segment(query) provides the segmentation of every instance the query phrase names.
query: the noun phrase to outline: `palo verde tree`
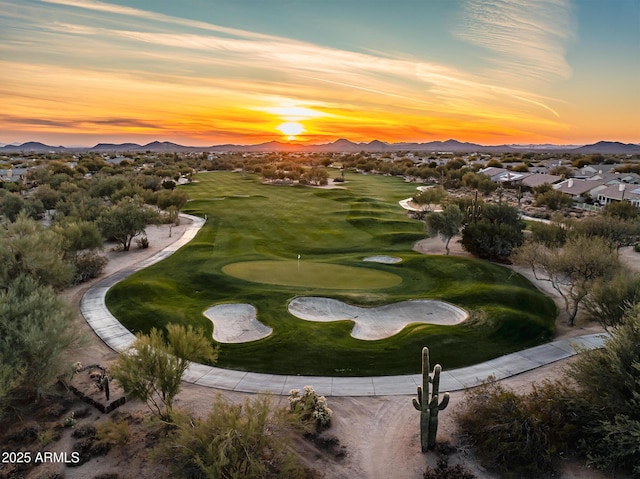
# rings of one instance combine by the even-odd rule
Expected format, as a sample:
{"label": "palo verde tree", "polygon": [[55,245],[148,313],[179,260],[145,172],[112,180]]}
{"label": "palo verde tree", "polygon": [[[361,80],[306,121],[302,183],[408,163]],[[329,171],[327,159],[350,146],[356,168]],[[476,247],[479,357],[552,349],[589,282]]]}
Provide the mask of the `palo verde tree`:
{"label": "palo verde tree", "polygon": [[585,300],[584,307],[590,319],[597,322],[606,330],[614,329],[620,326],[628,313],[636,305],[640,303],[640,275],[625,268],[621,268],[612,278],[604,278],[595,282],[589,294]]}
{"label": "palo verde tree", "polygon": [[103,235],[107,238],[112,238],[122,245],[123,251],[129,251],[132,239],[138,235],[144,233],[146,226],[154,220],[155,213],[145,207],[142,201],[132,198],[125,198],[115,205],[109,208],[98,218],[97,223]]}
{"label": "palo verde tree", "polygon": [[61,290],[70,284],[73,276],[73,266],[65,260],[61,236],[51,229],[46,229],[23,212],[17,217],[16,221],[6,226],[6,228],[0,227],[0,288],[8,286],[12,281],[21,276],[30,276],[43,285],[47,285],[57,290]]}
{"label": "palo verde tree", "polygon": [[427,188],[421,191],[417,194],[412,197],[413,202],[424,207],[425,211],[431,211],[431,206],[435,204],[440,204],[447,196],[447,192],[443,187],[438,185]]}
{"label": "palo verde tree", "polygon": [[64,369],[64,363],[61,359],[61,354],[79,338],[69,327],[73,315],[51,287],[41,284],[33,277],[19,275],[5,288],[0,288],[0,418],[7,408],[17,403],[37,399]]}
{"label": "palo verde tree", "polygon": [[199,330],[170,323],[167,327],[166,341],[161,331],[153,328],[149,335],[139,334],[127,353],[120,355],[110,369],[111,373],[130,397],[145,401],[150,410],[166,421],[171,419],[174,398],[179,391],[183,375],[191,361],[206,360],[213,363],[217,360],[218,350],[213,348],[212,344]]}
{"label": "palo verde tree", "polygon": [[597,282],[611,280],[620,269],[620,263],[613,244],[605,238],[599,237],[574,236],[568,239],[563,247],[548,247],[542,244],[530,241],[518,249],[513,258],[516,263],[530,267],[537,280],[549,282],[563,299],[568,317],[567,321],[569,325],[573,325],[580,307],[590,293]]}
{"label": "palo verde tree", "polygon": [[442,240],[445,241],[445,247],[447,256],[450,253],[449,246],[450,241],[453,237],[458,235],[464,220],[464,215],[458,206],[454,204],[450,204],[445,206],[442,212],[430,212],[425,218],[425,224],[431,236],[439,235]]}
{"label": "palo verde tree", "polygon": [[593,236],[598,236],[609,240],[618,250],[623,247],[637,244],[640,240],[640,222],[637,218],[627,219],[609,214],[586,218],[572,223],[572,233],[576,235]]}

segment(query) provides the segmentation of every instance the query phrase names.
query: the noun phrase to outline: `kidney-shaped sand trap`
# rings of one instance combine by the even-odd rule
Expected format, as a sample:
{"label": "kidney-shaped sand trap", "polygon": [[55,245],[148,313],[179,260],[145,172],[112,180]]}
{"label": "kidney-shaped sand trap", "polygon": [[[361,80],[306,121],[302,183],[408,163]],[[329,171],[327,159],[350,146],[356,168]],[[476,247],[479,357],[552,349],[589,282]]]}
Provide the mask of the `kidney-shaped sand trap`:
{"label": "kidney-shaped sand trap", "polygon": [[402,258],[384,255],[377,255],[373,256],[365,257],[362,261],[369,262],[373,262],[387,264],[393,264],[402,262]]}
{"label": "kidney-shaped sand trap", "polygon": [[324,322],[343,320],[350,320],[356,322],[351,334],[355,339],[368,340],[375,340],[387,338],[396,334],[409,324],[416,323],[426,323],[442,325],[455,325],[465,320],[468,315],[466,311],[449,303],[436,300],[418,300],[404,301],[379,307],[365,308],[350,305],[341,301],[329,298],[319,297],[297,297],[290,302],[288,308],[289,312],[298,318],[311,321]]}
{"label": "kidney-shaped sand trap", "polygon": [[214,326],[213,338],[217,341],[223,343],[240,343],[254,341],[269,336],[273,329],[257,320],[257,311],[254,306],[247,304],[220,304],[205,310],[204,315],[213,322]]}

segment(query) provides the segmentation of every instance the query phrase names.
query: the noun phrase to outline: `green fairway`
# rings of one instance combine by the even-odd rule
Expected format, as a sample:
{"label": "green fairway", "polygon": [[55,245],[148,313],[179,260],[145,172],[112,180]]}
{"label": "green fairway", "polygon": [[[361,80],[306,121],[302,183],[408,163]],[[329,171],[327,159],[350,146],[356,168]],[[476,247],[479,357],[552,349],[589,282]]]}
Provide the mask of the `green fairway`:
{"label": "green fairway", "polygon": [[[415,194],[415,186],[393,177],[349,174],[342,189],[263,185],[258,176],[227,172],[197,174],[194,183],[182,186],[192,199],[183,210],[208,219],[194,240],[167,259],[136,274],[111,289],[106,297],[108,307],[129,330],[145,332],[172,322],[194,325],[212,336],[212,324],[202,313],[207,309],[221,303],[249,303],[257,309],[258,320],[274,330],[270,336],[255,342],[220,345],[219,366],[237,369],[284,374],[333,375],[382,375],[420,372],[420,348],[429,345],[433,359],[446,369],[469,365],[547,341],[553,333],[555,305],[524,278],[506,268],[479,260],[441,256],[425,256],[412,251],[413,242],[424,238],[423,223],[409,219],[397,202]],[[452,303],[470,312],[470,319],[456,326],[410,325],[394,336],[371,342],[350,337],[353,321],[318,323],[301,320],[288,313],[287,303],[297,296],[327,296],[355,306],[372,307],[412,299],[436,299]],[[402,259],[401,263],[387,264],[362,261],[368,256],[389,255]]]}
{"label": "green fairway", "polygon": [[403,280],[400,276],[377,270],[322,263],[313,263],[306,261],[250,261],[230,264],[223,267],[222,272],[231,276],[249,281],[277,285],[301,287],[348,290],[365,290],[380,289],[398,285]]}

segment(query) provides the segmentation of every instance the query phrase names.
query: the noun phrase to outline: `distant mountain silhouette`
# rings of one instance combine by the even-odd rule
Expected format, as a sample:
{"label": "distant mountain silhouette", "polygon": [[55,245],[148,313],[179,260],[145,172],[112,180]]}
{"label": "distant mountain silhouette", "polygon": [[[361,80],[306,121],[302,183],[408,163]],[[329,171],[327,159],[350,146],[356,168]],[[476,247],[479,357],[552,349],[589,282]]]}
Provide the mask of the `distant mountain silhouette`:
{"label": "distant mountain silhouette", "polygon": [[111,143],[100,143],[89,149],[92,151],[132,151],[140,148],[141,146],[139,144],[133,143],[113,144]]}
{"label": "distant mountain silhouette", "polygon": [[166,141],[156,141],[143,145],[132,143],[113,144],[107,143],[100,143],[90,148],[51,146],[36,142],[29,142],[18,145],[7,145],[0,147],[0,151],[27,152],[66,151],[82,152],[86,151],[109,152],[141,151],[162,152],[223,152],[227,151],[248,152],[289,152],[293,151],[308,152],[344,152],[348,153],[365,152],[397,152],[401,151],[420,152],[444,152],[463,153],[480,152],[495,153],[533,151],[586,154],[598,153],[607,154],[640,154],[640,144],[625,143],[608,141],[601,141],[594,144],[576,147],[565,145],[502,145],[488,146],[449,139],[445,141],[435,141],[424,143],[388,143],[376,140],[366,143],[358,143],[342,138],[327,144],[311,145],[273,141],[260,144],[248,145],[227,144],[204,147],[185,146]]}
{"label": "distant mountain silhouette", "polygon": [[600,141],[594,144],[582,146],[571,151],[578,153],[596,153],[619,154],[629,154],[640,153],[640,145],[631,143],[627,144],[619,142],[605,141]]}
{"label": "distant mountain silhouette", "polygon": [[65,150],[66,148],[62,146],[51,146],[38,142],[28,142],[18,145],[10,144],[0,148],[1,151],[26,151],[39,152],[61,150]]}

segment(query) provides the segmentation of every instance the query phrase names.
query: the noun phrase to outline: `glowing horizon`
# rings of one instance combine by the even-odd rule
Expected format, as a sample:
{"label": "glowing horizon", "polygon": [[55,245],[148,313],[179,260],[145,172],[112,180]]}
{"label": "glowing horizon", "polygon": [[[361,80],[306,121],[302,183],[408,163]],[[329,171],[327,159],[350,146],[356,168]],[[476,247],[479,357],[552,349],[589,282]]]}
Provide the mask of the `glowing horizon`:
{"label": "glowing horizon", "polygon": [[337,4],[310,0],[298,9],[288,9],[282,0],[265,3],[252,0],[220,0],[213,10],[205,0],[186,0],[181,6],[144,0],[0,0],[0,65],[5,73],[0,90],[0,143],[38,141],[53,145],[92,145],[98,143],[169,141],[186,145],[253,144],[275,141],[317,144],[347,138],[355,142],[427,142],[454,139],[488,145],[521,143],[584,144],[604,140],[640,143],[640,54],[640,30],[633,20],[640,18],[640,3],[617,0],[536,0],[523,7],[521,0],[396,1],[381,0],[365,11],[360,0]]}

